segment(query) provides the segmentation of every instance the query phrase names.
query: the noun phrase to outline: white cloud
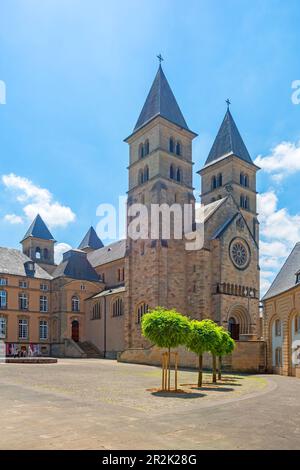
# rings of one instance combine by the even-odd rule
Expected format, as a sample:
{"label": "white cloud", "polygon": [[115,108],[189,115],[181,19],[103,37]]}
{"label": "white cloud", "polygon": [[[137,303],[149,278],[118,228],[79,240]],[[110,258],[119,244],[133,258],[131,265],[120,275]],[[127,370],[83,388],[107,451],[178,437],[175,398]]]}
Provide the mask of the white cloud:
{"label": "white cloud", "polygon": [[[39,213],[43,219],[50,227],[63,227],[74,221],[76,217],[70,207],[65,206],[54,200],[53,194],[48,190],[38,186],[28,179],[11,173],[7,175],[2,175],[2,181],[5,187],[16,194],[16,200],[23,206],[22,209],[29,222],[33,220],[35,216]],[[12,223],[16,223],[13,218],[8,219],[11,214],[7,214],[4,218]]]}
{"label": "white cloud", "polygon": [[23,222],[23,221],[22,217],[15,214],[6,214],[3,219],[11,224],[22,224]]}
{"label": "white cloud", "polygon": [[261,276],[261,294],[263,295],[269,287],[271,282],[282,266],[285,260],[291,251],[293,247],[300,239],[300,214],[291,215],[286,208],[278,209],[278,198],[274,190],[271,190],[258,196],[258,208],[260,224],[260,233],[261,237],[260,246],[260,265],[262,269]]}
{"label": "white cloud", "polygon": [[272,149],[270,154],[266,156],[259,155],[255,160],[255,164],[262,168],[263,170],[272,175],[273,181],[280,182],[285,177],[296,172],[300,171],[300,140],[298,143],[286,142],[282,142]]}
{"label": "white cloud", "polygon": [[72,248],[69,244],[65,243],[57,243],[54,248],[54,259],[56,264],[58,264],[62,261],[63,255],[66,252]]}

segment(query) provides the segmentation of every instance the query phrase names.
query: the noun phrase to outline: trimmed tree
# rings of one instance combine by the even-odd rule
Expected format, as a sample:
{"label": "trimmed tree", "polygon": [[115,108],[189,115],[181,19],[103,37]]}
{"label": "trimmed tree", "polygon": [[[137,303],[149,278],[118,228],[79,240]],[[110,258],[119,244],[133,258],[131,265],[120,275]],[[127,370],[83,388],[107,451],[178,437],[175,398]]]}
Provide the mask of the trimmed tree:
{"label": "trimmed tree", "polygon": [[175,348],[185,343],[190,331],[190,322],[188,318],[178,312],[174,309],[168,310],[162,307],[157,307],[148,313],[144,314],[142,318],[142,335],[152,343],[161,348],[168,348],[168,390],[170,390],[171,352],[171,348]]}
{"label": "trimmed tree", "polygon": [[191,351],[198,355],[199,360],[198,381],[198,388],[202,387],[203,377],[203,354],[206,352],[211,352],[216,346],[219,340],[219,334],[217,325],[211,320],[204,320],[200,321],[194,320],[191,323],[190,333],[188,336],[186,343],[186,347]]}
{"label": "trimmed tree", "polygon": [[222,380],[222,357],[228,355],[232,353],[235,347],[235,342],[231,337],[229,333],[222,327],[219,327],[220,339],[219,343],[216,345],[215,350],[216,355],[218,358],[218,380]]}

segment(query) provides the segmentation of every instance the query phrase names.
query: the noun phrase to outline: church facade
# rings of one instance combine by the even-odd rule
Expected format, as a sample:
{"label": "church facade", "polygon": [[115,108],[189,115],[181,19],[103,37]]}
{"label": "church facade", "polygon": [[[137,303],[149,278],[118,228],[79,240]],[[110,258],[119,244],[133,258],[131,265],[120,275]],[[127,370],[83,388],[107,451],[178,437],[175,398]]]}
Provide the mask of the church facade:
{"label": "church facade", "polygon": [[[28,277],[25,264],[33,264],[34,273],[28,274],[35,293],[29,297],[40,299],[41,295],[38,288],[42,278],[48,285],[49,308],[46,314],[48,325],[47,350],[51,354],[84,357],[88,355],[119,356],[119,360],[154,363],[158,360],[154,350],[141,335],[141,320],[144,313],[158,305],[177,310],[195,319],[210,318],[229,330],[238,345],[231,366],[241,369],[263,370],[265,353],[259,313],[259,229],[256,204],[256,174],[259,169],[253,162],[238,130],[228,106],[225,116],[203,168],[198,172],[201,180],[202,225],[202,245],[196,249],[188,249],[183,228],[181,238],[174,237],[175,219],[171,219],[170,237],[165,237],[160,226],[156,237],[151,236],[133,239],[129,232],[126,239],[104,246],[92,227],[88,232],[77,249],[69,251],[57,267],[54,263],[53,252],[54,240],[41,218],[36,219],[22,241],[23,252],[19,254],[19,269],[14,269],[5,263],[5,258],[13,265],[8,249],[3,248],[0,254],[0,276],[4,279],[2,289],[8,292],[11,286],[5,280],[22,272],[23,278]],[[175,205],[183,210],[187,205],[191,208],[191,231],[194,236],[199,229],[194,193],[192,143],[197,136],[188,126],[160,65],[133,132],[125,140],[129,147],[128,212],[137,203],[151,211],[153,205],[171,207]],[[15,319],[19,315],[17,302],[8,308],[9,299],[21,293],[7,294],[6,302],[0,310],[6,342],[17,344],[19,339]],[[34,338],[22,339],[21,344],[40,343],[37,323],[33,330]],[[39,320],[41,312],[31,312]],[[128,228],[133,217],[128,215]],[[185,365],[191,363],[187,355]]]}

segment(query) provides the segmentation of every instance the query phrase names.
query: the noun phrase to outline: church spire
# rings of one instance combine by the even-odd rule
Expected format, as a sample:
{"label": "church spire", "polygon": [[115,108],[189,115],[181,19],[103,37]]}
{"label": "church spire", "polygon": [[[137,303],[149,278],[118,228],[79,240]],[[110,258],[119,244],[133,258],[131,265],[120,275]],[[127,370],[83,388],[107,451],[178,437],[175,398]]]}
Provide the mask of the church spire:
{"label": "church spire", "polygon": [[85,251],[91,251],[96,250],[103,247],[104,246],[93,227],[91,226],[90,228],[83,239],[78,247],[78,249]]}
{"label": "church spire", "polygon": [[157,116],[160,116],[184,129],[189,130],[188,126],[178,105],[174,95],[166,78],[161,65],[161,56],[159,57],[160,63],[157,73],[139,117],[134,129],[135,132]]}
{"label": "church spire", "polygon": [[234,155],[247,163],[254,164],[245,145],[236,125],[229,109],[230,102],[231,101],[227,100],[227,110],[224,118],[215,140],[205,163],[205,166],[209,165],[215,162],[223,157],[230,155]]}

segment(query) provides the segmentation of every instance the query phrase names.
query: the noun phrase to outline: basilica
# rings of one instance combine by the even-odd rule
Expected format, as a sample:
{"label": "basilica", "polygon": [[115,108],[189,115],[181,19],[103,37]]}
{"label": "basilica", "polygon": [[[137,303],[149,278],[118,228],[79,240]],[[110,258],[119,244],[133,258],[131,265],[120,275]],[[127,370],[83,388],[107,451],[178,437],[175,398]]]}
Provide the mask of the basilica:
{"label": "basilica", "polygon": [[[174,309],[194,319],[211,318],[229,331],[238,344],[227,365],[235,370],[265,371],[266,344],[262,339],[262,328],[259,310],[259,226],[257,218],[256,174],[259,169],[253,162],[232,116],[228,103],[226,113],[207,157],[198,173],[201,181],[195,183],[196,188],[201,186],[201,202],[203,209],[203,242],[198,249],[188,250],[184,239],[172,236],[142,239],[126,238],[104,247],[92,226],[77,247],[65,253],[59,266],[54,263],[54,251],[55,239],[42,219],[38,214],[21,241],[22,251],[0,247],[0,337],[6,344],[7,354],[50,355],[61,357],[112,357],[124,362],[159,363],[159,352],[141,336],[141,320],[144,313],[158,305]],[[138,202],[149,208],[153,203],[195,207],[192,144],[197,134],[189,128],[160,64],[154,80],[133,130],[125,140],[129,148],[128,209]],[[195,359],[185,351],[181,353],[181,365],[192,366]],[[191,227],[195,233],[198,229],[194,209]]]}

